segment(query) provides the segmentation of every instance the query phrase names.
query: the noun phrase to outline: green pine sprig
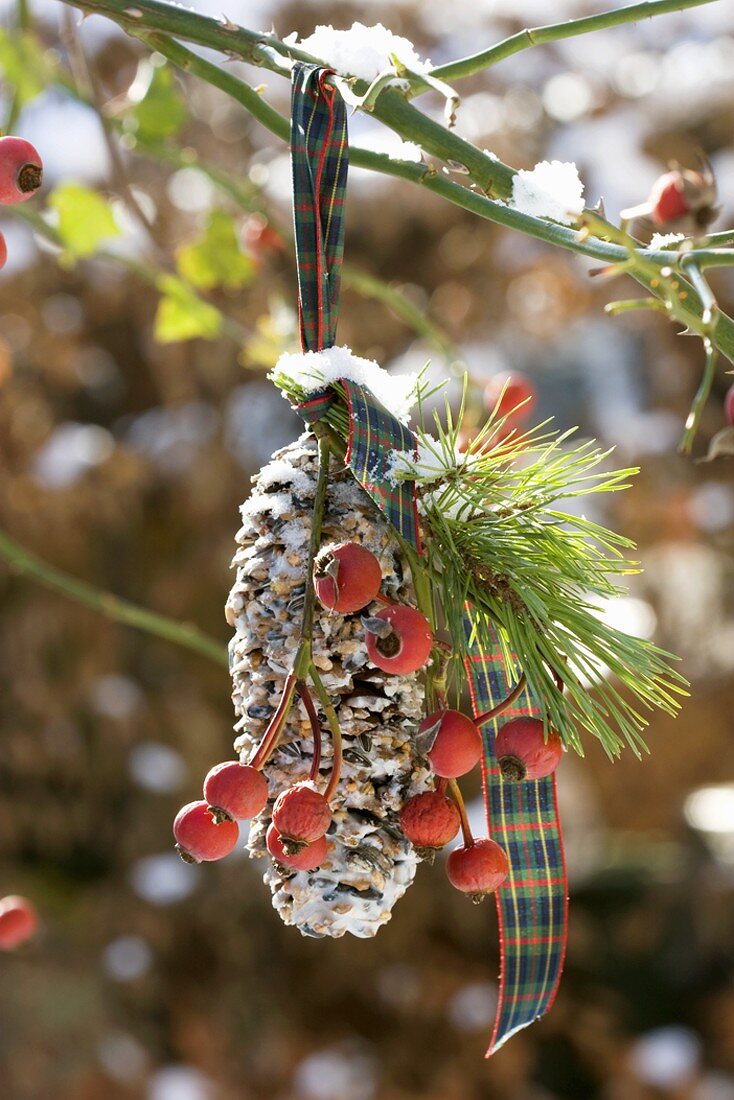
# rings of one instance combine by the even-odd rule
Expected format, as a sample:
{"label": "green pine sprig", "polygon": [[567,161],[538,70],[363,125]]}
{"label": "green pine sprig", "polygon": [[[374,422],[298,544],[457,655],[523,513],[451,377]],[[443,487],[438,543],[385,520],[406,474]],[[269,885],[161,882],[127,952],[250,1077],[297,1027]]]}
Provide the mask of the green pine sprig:
{"label": "green pine sprig", "polygon": [[[485,651],[495,651],[498,637],[511,665],[515,656],[547,726],[556,729],[566,744],[583,755],[583,734],[596,736],[610,757],[617,756],[626,743],[639,756],[646,748],[642,734],[653,707],[675,714],[686,691],[686,680],[670,666],[677,659],[646,640],[625,634],[603,619],[603,602],[620,594],[620,578],[639,572],[639,564],[626,556],[634,547],[632,541],[592,521],[575,508],[587,495],[624,490],[637,469],[606,470],[608,454],[591,442],[575,442],[573,432],[553,433],[544,425],[501,441],[506,419],[495,411],[464,453],[457,448],[465,404],[454,419],[447,401],[444,421],[434,414],[433,434],[417,427],[418,461],[410,455],[393,457],[394,480],[415,479],[426,555],[410,561],[427,575],[435,611],[439,611],[452,641],[451,679],[458,692],[465,679],[465,660],[474,641]],[[326,425],[344,444],[348,440],[349,422],[344,395],[336,385],[338,399],[325,414]],[[293,404],[305,399],[304,391],[284,375],[272,377]],[[429,389],[419,378],[417,396],[421,421]],[[468,636],[463,612],[468,603],[472,609],[472,632]]]}

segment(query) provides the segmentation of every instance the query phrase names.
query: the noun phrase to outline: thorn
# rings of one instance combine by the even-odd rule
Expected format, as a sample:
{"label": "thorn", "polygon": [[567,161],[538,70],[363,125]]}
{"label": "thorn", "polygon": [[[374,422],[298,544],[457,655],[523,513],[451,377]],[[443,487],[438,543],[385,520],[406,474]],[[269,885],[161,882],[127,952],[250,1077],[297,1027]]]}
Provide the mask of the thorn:
{"label": "thorn", "polygon": [[219,20],[220,25],[227,31],[236,31],[239,29],[237,24],[231,21],[226,15],[222,14]]}
{"label": "thorn", "polygon": [[140,8],[131,7],[124,9],[123,14],[130,18],[139,19],[143,18],[143,13]]}

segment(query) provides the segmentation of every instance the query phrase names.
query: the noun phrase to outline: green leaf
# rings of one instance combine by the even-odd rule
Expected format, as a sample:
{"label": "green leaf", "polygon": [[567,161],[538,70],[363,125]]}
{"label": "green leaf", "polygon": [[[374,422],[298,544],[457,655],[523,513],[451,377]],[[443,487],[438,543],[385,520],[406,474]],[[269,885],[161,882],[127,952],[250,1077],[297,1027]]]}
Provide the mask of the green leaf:
{"label": "green leaf", "polygon": [[176,253],[176,262],[179,273],[197,288],[207,290],[219,287],[234,290],[244,287],[252,281],[256,272],[254,261],[240,249],[233,219],[222,211],[211,211],[205,232],[196,242],[180,247]]}
{"label": "green leaf", "polygon": [[35,35],[27,32],[10,32],[4,28],[0,28],[0,69],[3,79],[16,99],[19,106],[23,106],[37,97],[54,78],[54,66]]}
{"label": "green leaf", "polygon": [[166,64],[158,64],[150,59],[145,59],[140,64],[129,94],[132,106],[125,114],[124,129],[133,134],[143,142],[157,142],[177,136],[187,120],[187,109],[177,82],[171,69]]}
{"label": "green leaf", "polygon": [[162,294],[155,317],[154,330],[155,338],[162,343],[178,342],[196,338],[213,339],[219,335],[222,327],[222,314],[215,307],[200,299],[188,285],[174,276],[162,275],[158,281],[158,287]]}
{"label": "green leaf", "polygon": [[89,257],[95,253],[104,240],[120,235],[111,206],[105,198],[97,192],[83,185],[75,183],[67,183],[59,186],[50,194],[49,205],[57,214],[57,230],[68,256],[74,259]]}

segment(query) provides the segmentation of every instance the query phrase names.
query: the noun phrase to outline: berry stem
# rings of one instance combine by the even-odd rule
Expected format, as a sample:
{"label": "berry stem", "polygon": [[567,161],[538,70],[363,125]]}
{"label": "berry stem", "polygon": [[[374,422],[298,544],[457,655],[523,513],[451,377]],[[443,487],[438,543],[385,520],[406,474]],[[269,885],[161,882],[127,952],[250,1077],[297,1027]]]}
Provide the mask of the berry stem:
{"label": "berry stem", "polygon": [[508,696],[494,707],[477,716],[474,720],[476,725],[481,725],[497,717],[512,705],[524,689],[526,685],[526,678],[524,673],[522,673],[517,683]]}
{"label": "berry stem", "polygon": [[474,845],[474,838],[470,828],[464,800],[456,779],[449,779],[448,786],[452,796],[456,803],[460,817],[462,834],[465,848]]}
{"label": "berry stem", "polygon": [[312,662],[309,669],[309,675],[313,683],[332,735],[332,771],[330,780],[324,793],[324,797],[328,803],[334,795],[341,775],[343,757],[342,734],[337,715],[316,667]]}
{"label": "berry stem", "polygon": [[320,724],[310,691],[306,683],[298,680],[297,690],[307,712],[311,726],[313,739],[313,752],[312,763],[308,779],[314,783],[318,777],[321,758],[322,741]]}
{"label": "berry stem", "polygon": [[290,709],[297,683],[295,672],[291,671],[286,678],[280,701],[265,731],[257,748],[249,760],[249,765],[259,770],[264,766],[276,745],[281,731]]}

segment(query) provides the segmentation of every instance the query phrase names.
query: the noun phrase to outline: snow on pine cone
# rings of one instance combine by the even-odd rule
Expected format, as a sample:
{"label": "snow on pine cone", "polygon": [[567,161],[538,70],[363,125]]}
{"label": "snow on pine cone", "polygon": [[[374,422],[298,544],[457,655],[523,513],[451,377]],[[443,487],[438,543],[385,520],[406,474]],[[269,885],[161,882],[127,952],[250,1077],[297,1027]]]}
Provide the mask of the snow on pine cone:
{"label": "snow on pine cone", "polygon": [[[278,872],[266,851],[265,836],[275,798],[282,789],[308,777],[314,744],[306,714],[300,701],[295,701],[278,746],[265,767],[272,798],[263,813],[252,822],[248,844],[251,855],[268,860],[264,878],[273,893],[273,905],[285,923],[310,936],[373,936],[390,918],[392,907],[412,882],[419,858],[399,828],[399,812],[408,797],[433,786],[431,774],[413,746],[413,736],[424,711],[424,689],[418,675],[390,676],[369,664],[360,613],[344,616],[326,611],[317,604],[313,632],[313,656],[338,715],[344,742],[344,767],[334,800],[328,859],[314,872]],[[239,547],[233,560],[238,576],[227,601],[226,618],[236,632],[229,646],[237,736],[235,747],[245,762],[260,738],[278,702],[299,641],[311,520],[317,473],[317,453],[314,438],[306,435],[278,452],[254,479],[253,494],[241,508],[243,525],[235,538]],[[339,462],[332,460],[321,544],[354,540],[370,549],[381,561],[384,594],[399,601],[414,602],[409,572],[379,511]],[[327,725],[322,719],[321,791],[330,775],[332,748]]]}

